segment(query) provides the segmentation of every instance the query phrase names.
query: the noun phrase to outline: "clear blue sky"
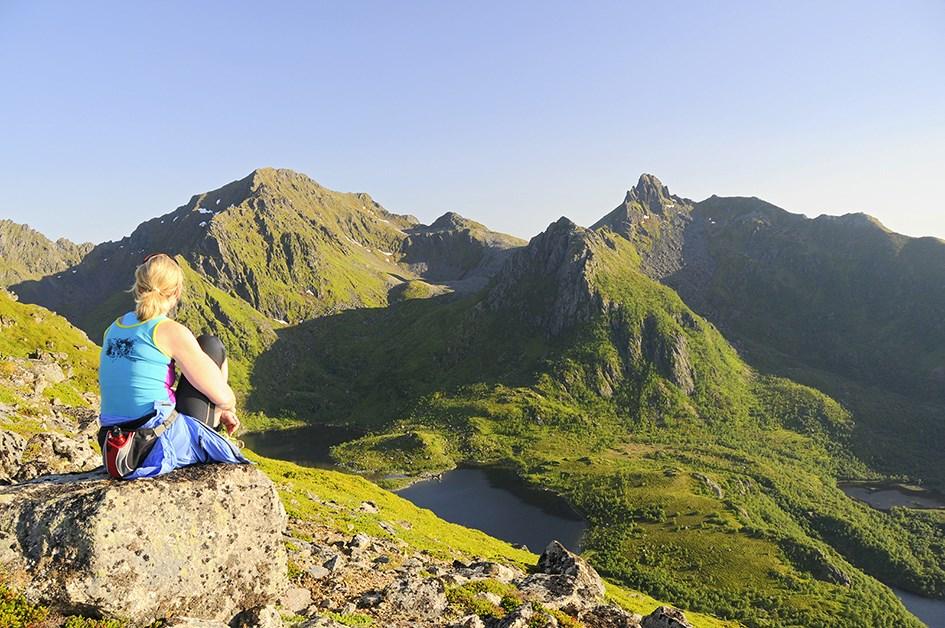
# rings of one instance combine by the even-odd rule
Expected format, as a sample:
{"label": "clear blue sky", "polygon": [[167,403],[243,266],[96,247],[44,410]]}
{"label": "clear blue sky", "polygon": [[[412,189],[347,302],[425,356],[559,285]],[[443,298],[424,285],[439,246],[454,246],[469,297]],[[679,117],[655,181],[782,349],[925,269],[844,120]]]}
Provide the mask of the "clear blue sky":
{"label": "clear blue sky", "polygon": [[682,196],[754,195],[807,215],[866,210],[899,232],[945,237],[945,3],[940,0],[795,2],[270,2],[57,2],[0,0],[0,216],[32,224],[49,235],[96,241],[121,237],[144,219],[172,210],[197,193],[218,187],[264,164],[301,170],[332,189],[368,192],[389,209],[430,220],[449,209],[504,231],[529,238],[561,214],[587,226],[617,204],[642,171],[652,172]]}

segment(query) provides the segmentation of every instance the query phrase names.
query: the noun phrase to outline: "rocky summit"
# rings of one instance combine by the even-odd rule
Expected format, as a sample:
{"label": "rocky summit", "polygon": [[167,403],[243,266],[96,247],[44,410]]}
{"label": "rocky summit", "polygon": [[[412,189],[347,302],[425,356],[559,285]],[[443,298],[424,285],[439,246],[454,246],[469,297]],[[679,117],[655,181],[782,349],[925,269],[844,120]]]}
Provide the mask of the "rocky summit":
{"label": "rocky summit", "polygon": [[176,616],[229,622],[235,615],[272,604],[286,588],[286,554],[282,539],[287,517],[272,482],[251,465],[211,465],[180,470],[160,479],[132,482],[113,482],[102,471],[44,477],[0,489],[0,562],[29,600],[49,606],[62,613],[123,619],[136,625]]}

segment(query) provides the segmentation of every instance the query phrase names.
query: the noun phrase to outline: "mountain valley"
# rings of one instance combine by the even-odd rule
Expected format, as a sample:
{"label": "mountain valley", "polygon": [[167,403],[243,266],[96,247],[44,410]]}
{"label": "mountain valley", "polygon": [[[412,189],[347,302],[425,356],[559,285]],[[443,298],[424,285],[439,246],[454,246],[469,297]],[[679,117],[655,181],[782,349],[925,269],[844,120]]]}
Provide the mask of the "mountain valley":
{"label": "mountain valley", "polygon": [[[588,522],[583,555],[609,581],[692,610],[751,626],[814,625],[919,625],[888,587],[945,600],[945,510],[906,508],[878,511],[843,494],[840,481],[901,482],[945,492],[945,241],[895,235],[864,214],[806,219],[754,198],[714,198],[696,202],[673,195],[656,177],[644,174],[616,208],[588,229],[561,217],[527,243],[450,212],[425,226],[412,216],[390,213],[367,195],[334,192],[291,170],[260,169],[141,225],[125,239],[96,245],[51,244],[19,226],[14,240],[0,239],[0,268],[18,269],[1,277],[22,303],[3,301],[12,311],[33,303],[58,313],[98,343],[102,330],[131,304],[127,291],[136,263],[155,250],[173,254],[185,270],[187,292],[177,317],[197,332],[213,332],[225,340],[247,427],[262,431],[321,424],[357,426],[366,434],[331,449],[337,464],[393,487],[467,463],[509,468],[528,483],[561,494]],[[86,373],[78,386],[56,394],[88,409],[95,380]],[[26,350],[0,344],[5,356],[27,359]],[[65,354],[91,356],[84,338]],[[31,319],[20,316],[4,329],[27,329]],[[9,416],[29,417],[16,403]],[[42,347],[41,333],[24,341]]]}

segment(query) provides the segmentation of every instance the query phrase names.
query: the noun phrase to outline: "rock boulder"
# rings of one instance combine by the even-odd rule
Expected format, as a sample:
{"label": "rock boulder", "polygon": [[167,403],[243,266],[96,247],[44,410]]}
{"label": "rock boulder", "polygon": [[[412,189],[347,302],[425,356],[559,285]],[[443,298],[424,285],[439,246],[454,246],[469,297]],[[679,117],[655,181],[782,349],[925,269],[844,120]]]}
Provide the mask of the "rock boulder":
{"label": "rock boulder", "polygon": [[551,541],[538,560],[538,573],[530,575],[521,582],[520,589],[527,599],[544,604],[549,607],[561,609],[571,613],[577,613],[596,606],[604,600],[605,584],[596,571],[584,559],[570,551],[557,541]]}
{"label": "rock boulder", "polygon": [[0,488],[0,563],[7,573],[17,574],[27,597],[68,613],[120,618],[138,624],[176,616],[228,622],[240,612],[273,604],[286,587],[286,552],[281,539],[288,519],[271,481],[251,465],[205,465],[179,470],[160,478],[127,482],[112,481],[102,472],[52,476]]}

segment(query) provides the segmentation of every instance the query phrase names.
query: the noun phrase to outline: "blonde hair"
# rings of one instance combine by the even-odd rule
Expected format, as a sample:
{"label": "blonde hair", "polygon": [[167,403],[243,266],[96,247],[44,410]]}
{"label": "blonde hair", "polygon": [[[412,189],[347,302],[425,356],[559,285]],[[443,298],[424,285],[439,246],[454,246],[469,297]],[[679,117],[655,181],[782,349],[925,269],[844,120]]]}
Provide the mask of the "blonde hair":
{"label": "blonde hair", "polygon": [[170,310],[176,303],[183,289],[183,273],[177,262],[171,257],[162,253],[147,257],[145,261],[136,268],[134,285],[129,291],[134,295],[136,315],[139,321],[147,320]]}

